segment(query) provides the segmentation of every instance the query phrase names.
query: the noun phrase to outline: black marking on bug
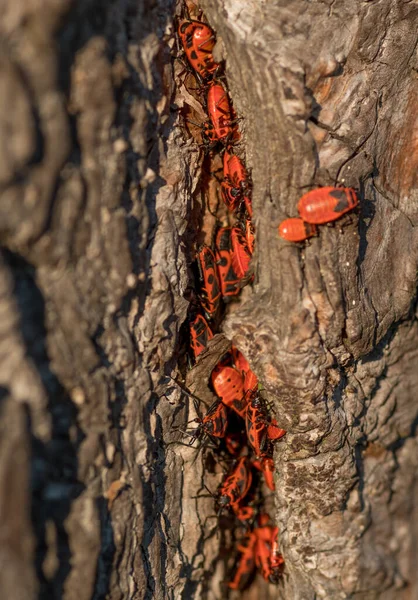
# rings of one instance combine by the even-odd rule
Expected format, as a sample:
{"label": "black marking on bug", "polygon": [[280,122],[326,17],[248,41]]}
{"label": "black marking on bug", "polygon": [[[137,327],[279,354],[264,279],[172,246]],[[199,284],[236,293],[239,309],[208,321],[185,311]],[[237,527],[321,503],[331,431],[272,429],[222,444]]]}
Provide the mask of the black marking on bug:
{"label": "black marking on bug", "polygon": [[341,212],[349,208],[349,204],[346,192],[343,190],[336,189],[338,190],[335,190],[331,191],[329,195],[337,200],[337,203],[333,210],[333,212]]}

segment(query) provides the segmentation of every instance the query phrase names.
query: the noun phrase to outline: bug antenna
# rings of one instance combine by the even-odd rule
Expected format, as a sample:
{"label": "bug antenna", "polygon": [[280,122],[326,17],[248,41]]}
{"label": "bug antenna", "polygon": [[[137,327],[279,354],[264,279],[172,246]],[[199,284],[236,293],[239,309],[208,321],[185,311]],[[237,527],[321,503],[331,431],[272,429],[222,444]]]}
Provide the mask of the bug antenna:
{"label": "bug antenna", "polygon": [[186,431],[182,431],[183,434],[191,438],[188,444],[183,444],[190,447],[191,445],[192,447],[194,443],[198,437],[198,435],[196,435],[196,432],[192,433]]}
{"label": "bug antenna", "polygon": [[201,419],[201,414],[200,409],[197,398],[195,396],[191,396],[191,397],[193,401],[194,407],[196,412],[199,416]]}
{"label": "bug antenna", "polygon": [[190,448],[191,446],[191,444],[189,443],[186,444],[186,443],[179,441],[173,441],[165,444],[165,447],[167,447],[174,444],[179,445]]}
{"label": "bug antenna", "polygon": [[185,119],[186,123],[189,123],[202,129],[203,129],[204,126],[203,125],[193,121],[189,119]]}

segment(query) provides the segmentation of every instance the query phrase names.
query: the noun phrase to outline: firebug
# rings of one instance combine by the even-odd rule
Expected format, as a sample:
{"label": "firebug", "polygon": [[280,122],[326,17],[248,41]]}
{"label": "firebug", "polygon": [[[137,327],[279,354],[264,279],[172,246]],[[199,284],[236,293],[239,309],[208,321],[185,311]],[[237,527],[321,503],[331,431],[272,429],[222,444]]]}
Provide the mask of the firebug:
{"label": "firebug", "polygon": [[248,584],[254,571],[255,565],[254,548],[256,540],[256,536],[254,532],[248,532],[246,536],[241,541],[237,546],[237,550],[241,553],[236,569],[234,577],[231,582],[228,583],[228,587],[232,589],[243,590]]}
{"label": "firebug", "polygon": [[190,433],[187,434],[191,437],[190,445],[192,445],[196,439],[200,438],[203,435],[208,435],[209,437],[222,438],[225,436],[228,424],[228,415],[226,407],[222,402],[216,400],[208,410],[205,416],[194,419],[194,422],[199,423],[198,427]]}
{"label": "firebug", "polygon": [[200,21],[190,20],[184,20],[179,23],[178,33],[188,60],[190,64],[199,76],[204,80],[210,79],[219,68],[219,64],[214,61],[212,53],[215,43],[215,33],[208,25]]}
{"label": "firebug", "polygon": [[190,344],[194,354],[194,357],[197,358],[202,351],[206,349],[209,340],[213,338],[213,334],[206,320],[202,315],[198,314],[195,319],[191,322],[190,327],[190,332],[191,340]]}
{"label": "firebug", "polygon": [[241,373],[231,366],[223,365],[218,364],[212,372],[211,379],[213,388],[217,396],[221,399],[224,404],[236,412],[240,417],[245,418],[247,403],[244,392],[244,379]]}
{"label": "firebug", "polygon": [[224,201],[227,207],[231,211],[235,211],[244,200],[245,196],[248,196],[249,192],[249,179],[244,165],[241,159],[237,155],[233,154],[226,150],[223,159],[223,170],[224,180],[221,185],[221,189]]}
{"label": "firebug", "polygon": [[252,476],[247,457],[240,457],[231,471],[219,488],[218,501],[220,508],[229,507],[234,508],[246,496],[251,486],[252,480]]}
{"label": "firebug", "polygon": [[211,318],[215,315],[219,305],[221,293],[219,281],[216,266],[215,257],[211,249],[207,246],[203,246],[198,253],[198,264],[201,281],[201,303],[208,317]]}
{"label": "firebug", "polygon": [[348,188],[322,187],[311,191],[302,196],[297,205],[298,211],[302,219],[308,223],[317,224],[324,224],[338,219],[344,214],[356,207],[358,204],[358,199],[354,189]]}
{"label": "firebug", "polygon": [[295,242],[300,242],[304,241],[310,237],[314,236],[317,232],[316,226],[310,223],[304,221],[300,218],[288,218],[281,222],[278,229],[279,235],[284,239],[288,241]]}
{"label": "firebug", "polygon": [[232,253],[231,228],[227,227],[219,228],[216,238],[216,255],[218,272],[222,295],[225,300],[232,296],[236,296],[242,290],[239,286],[240,278],[236,273],[232,265]]}
{"label": "firebug", "polygon": [[232,253],[232,264],[237,275],[242,279],[246,278],[248,274],[251,255],[246,244],[245,238],[243,235],[242,230],[238,227],[233,227],[231,231]]}
{"label": "firebug", "polygon": [[225,144],[235,137],[236,127],[234,123],[233,114],[229,99],[227,92],[221,84],[214,82],[209,87],[207,98],[207,108],[212,127],[209,126],[206,131],[206,135],[210,141],[218,140]]}

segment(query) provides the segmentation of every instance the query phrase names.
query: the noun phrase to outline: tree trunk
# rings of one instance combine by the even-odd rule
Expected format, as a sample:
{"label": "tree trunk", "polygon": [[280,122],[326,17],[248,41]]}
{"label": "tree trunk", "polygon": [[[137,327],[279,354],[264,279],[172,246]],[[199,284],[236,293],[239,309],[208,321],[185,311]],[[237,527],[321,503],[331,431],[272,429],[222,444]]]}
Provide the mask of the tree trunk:
{"label": "tree trunk", "polygon": [[[194,285],[191,265],[204,214],[202,174],[203,153],[184,127],[184,115],[191,105],[205,119],[196,99],[186,90],[184,68],[177,59],[173,20],[180,10],[172,0],[137,0],[25,3],[5,1],[0,30],[2,40],[0,258],[1,365],[0,372],[0,589],[6,599],[204,599],[245,597],[295,600],[343,598],[397,600],[417,599],[417,449],[418,325],[416,317],[418,192],[417,97],[417,5],[399,0],[352,2],[202,0],[201,6],[218,35],[217,53],[225,58],[225,74],[243,134],[240,146],[252,175],[256,233],[255,280],[227,314],[220,333],[187,376],[188,389],[210,403],[209,374],[232,340],[246,354],[288,435],[277,445],[275,510],[286,572],[279,586],[267,586],[259,577],[243,597],[227,592],[224,583],[233,564],[233,533],[214,517],[213,498],[201,497],[221,480],[205,453],[181,445],[180,431],[195,413],[177,380],[185,349],[183,329]],[[276,226],[287,216],[297,216],[296,201],[308,189],[337,182],[359,189],[360,211],[334,227],[321,227],[319,235],[303,248],[278,239]]]}

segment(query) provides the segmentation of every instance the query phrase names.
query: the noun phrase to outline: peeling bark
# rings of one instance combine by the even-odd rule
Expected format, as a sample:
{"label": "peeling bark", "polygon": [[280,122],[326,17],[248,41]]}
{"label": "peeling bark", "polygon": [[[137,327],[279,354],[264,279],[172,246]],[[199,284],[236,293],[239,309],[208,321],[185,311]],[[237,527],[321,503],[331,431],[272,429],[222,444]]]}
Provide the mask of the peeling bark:
{"label": "peeling bark", "polygon": [[[233,540],[225,522],[214,519],[213,500],[203,495],[217,486],[221,475],[205,453],[185,446],[179,430],[196,414],[179,381],[177,365],[183,361],[184,339],[182,331],[193,292],[191,264],[203,212],[200,183],[203,155],[182,126],[181,112],[197,101],[181,87],[182,65],[176,60],[173,18],[180,7],[170,0],[134,1],[15,3],[7,0],[1,22],[1,182],[0,339],[0,515],[1,590],[6,598],[123,599],[228,597],[223,582],[231,565]],[[257,238],[254,286],[243,291],[240,303],[228,312],[221,335],[215,337],[185,380],[190,390],[209,404],[212,396],[206,382],[211,370],[232,340],[249,359],[288,434],[276,449],[276,514],[287,571],[278,589],[257,580],[246,597],[297,599],[336,598],[403,600],[417,597],[416,561],[417,449],[418,324],[416,317],[418,192],[416,125],[418,11],[415,2],[384,0],[362,3],[242,0],[202,0],[201,5],[218,36],[217,52],[226,58],[226,77],[243,132],[242,144],[252,175]],[[288,245],[277,238],[277,226],[284,217],[296,215],[297,198],[309,188],[338,182],[360,189],[360,210],[334,227],[326,227],[304,248]]]}

